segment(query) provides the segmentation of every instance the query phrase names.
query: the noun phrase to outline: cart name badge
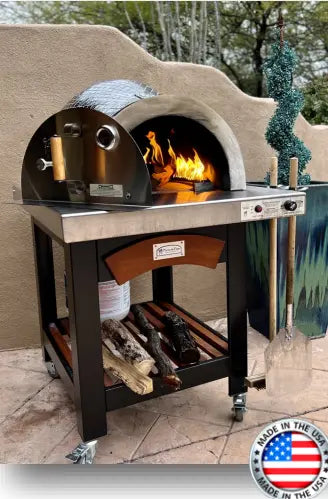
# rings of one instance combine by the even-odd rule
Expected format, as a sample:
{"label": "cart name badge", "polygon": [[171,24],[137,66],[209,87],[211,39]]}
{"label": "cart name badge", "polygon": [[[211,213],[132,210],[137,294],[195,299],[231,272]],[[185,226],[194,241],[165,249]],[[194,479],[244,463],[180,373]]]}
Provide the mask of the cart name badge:
{"label": "cart name badge", "polygon": [[90,184],[90,196],[109,197],[123,197],[123,185],[119,184]]}
{"label": "cart name badge", "polygon": [[280,499],[305,499],[317,496],[328,485],[328,440],[326,436],[319,428],[307,421],[292,418],[277,421],[265,427],[253,444],[250,455],[250,467],[252,476],[259,487],[265,495]]}
{"label": "cart name badge", "polygon": [[153,244],[153,259],[154,261],[173,258],[184,257],[185,255],[185,241],[172,241],[174,242],[169,242],[158,244]]}

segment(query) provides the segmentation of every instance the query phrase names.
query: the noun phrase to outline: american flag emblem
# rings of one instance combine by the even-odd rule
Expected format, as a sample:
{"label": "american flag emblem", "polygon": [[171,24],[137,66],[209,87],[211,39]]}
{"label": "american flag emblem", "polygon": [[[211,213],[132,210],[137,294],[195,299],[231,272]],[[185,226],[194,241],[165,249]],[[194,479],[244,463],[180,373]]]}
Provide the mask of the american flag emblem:
{"label": "american flag emblem", "polygon": [[308,435],[295,431],[287,431],[277,435],[271,439],[264,449],[262,456],[262,463],[263,471],[269,481],[278,488],[293,491],[305,488],[312,484],[317,477],[320,471],[322,463],[321,453],[316,443]]}

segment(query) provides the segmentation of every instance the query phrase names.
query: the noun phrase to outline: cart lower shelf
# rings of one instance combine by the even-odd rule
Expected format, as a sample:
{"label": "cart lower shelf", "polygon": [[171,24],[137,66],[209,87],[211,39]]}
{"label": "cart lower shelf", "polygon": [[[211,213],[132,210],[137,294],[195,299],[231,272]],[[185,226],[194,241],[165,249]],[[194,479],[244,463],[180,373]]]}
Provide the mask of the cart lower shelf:
{"label": "cart lower shelf", "polygon": [[[140,304],[146,317],[161,334],[162,347],[174,366],[182,382],[181,390],[225,377],[229,375],[229,367],[228,344],[227,339],[207,325],[174,303],[160,302],[147,302]],[[177,358],[173,349],[170,345],[163,320],[163,314],[169,310],[175,312],[187,322],[190,332],[196,342],[200,352],[200,362],[188,365],[181,364]],[[72,354],[70,344],[69,318],[63,318],[50,325],[45,333],[48,340],[45,344],[60,376],[62,376],[63,367],[73,383],[72,364]],[[152,373],[154,388],[152,393],[142,396],[133,392],[121,382],[114,382],[104,371],[104,387],[106,395],[106,406],[108,411],[173,392],[168,386],[163,384],[161,379]],[[133,313],[130,314],[122,321],[129,330],[142,344],[144,340],[140,336],[139,330],[135,323]],[[57,363],[61,363],[59,370]]]}

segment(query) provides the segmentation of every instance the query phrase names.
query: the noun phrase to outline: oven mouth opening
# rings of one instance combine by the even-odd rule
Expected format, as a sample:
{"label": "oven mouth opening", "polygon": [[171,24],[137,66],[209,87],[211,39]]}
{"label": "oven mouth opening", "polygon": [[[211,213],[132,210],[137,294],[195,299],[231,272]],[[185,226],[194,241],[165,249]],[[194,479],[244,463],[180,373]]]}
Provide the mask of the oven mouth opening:
{"label": "oven mouth opening", "polygon": [[153,192],[175,192],[184,191],[203,192],[216,190],[229,189],[229,172],[227,159],[222,147],[216,137],[204,126],[194,119],[173,115],[155,117],[142,123],[130,132],[140,149],[150,174]]}

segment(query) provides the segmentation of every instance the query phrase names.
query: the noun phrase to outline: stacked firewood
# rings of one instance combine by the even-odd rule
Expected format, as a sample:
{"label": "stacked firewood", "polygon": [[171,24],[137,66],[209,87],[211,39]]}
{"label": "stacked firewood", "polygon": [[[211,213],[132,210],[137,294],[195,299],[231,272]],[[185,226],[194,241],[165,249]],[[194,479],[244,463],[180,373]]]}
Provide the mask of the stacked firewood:
{"label": "stacked firewood", "polygon": [[[131,390],[139,394],[144,395],[153,392],[153,380],[149,373],[157,369],[157,374],[162,380],[167,385],[173,390],[178,390],[181,385],[181,381],[174,368],[169,358],[163,350],[160,334],[148,320],[140,306],[134,305],[131,309],[135,323],[141,335],[132,333],[122,322],[112,319],[107,319],[102,322],[103,359],[104,369],[107,375],[114,376],[125,383]],[[200,353],[194,340],[190,334],[188,326],[182,318],[173,312],[166,312],[163,317],[166,327],[166,331],[170,338],[173,348],[178,359],[183,364],[188,364],[198,362],[200,358]]]}

